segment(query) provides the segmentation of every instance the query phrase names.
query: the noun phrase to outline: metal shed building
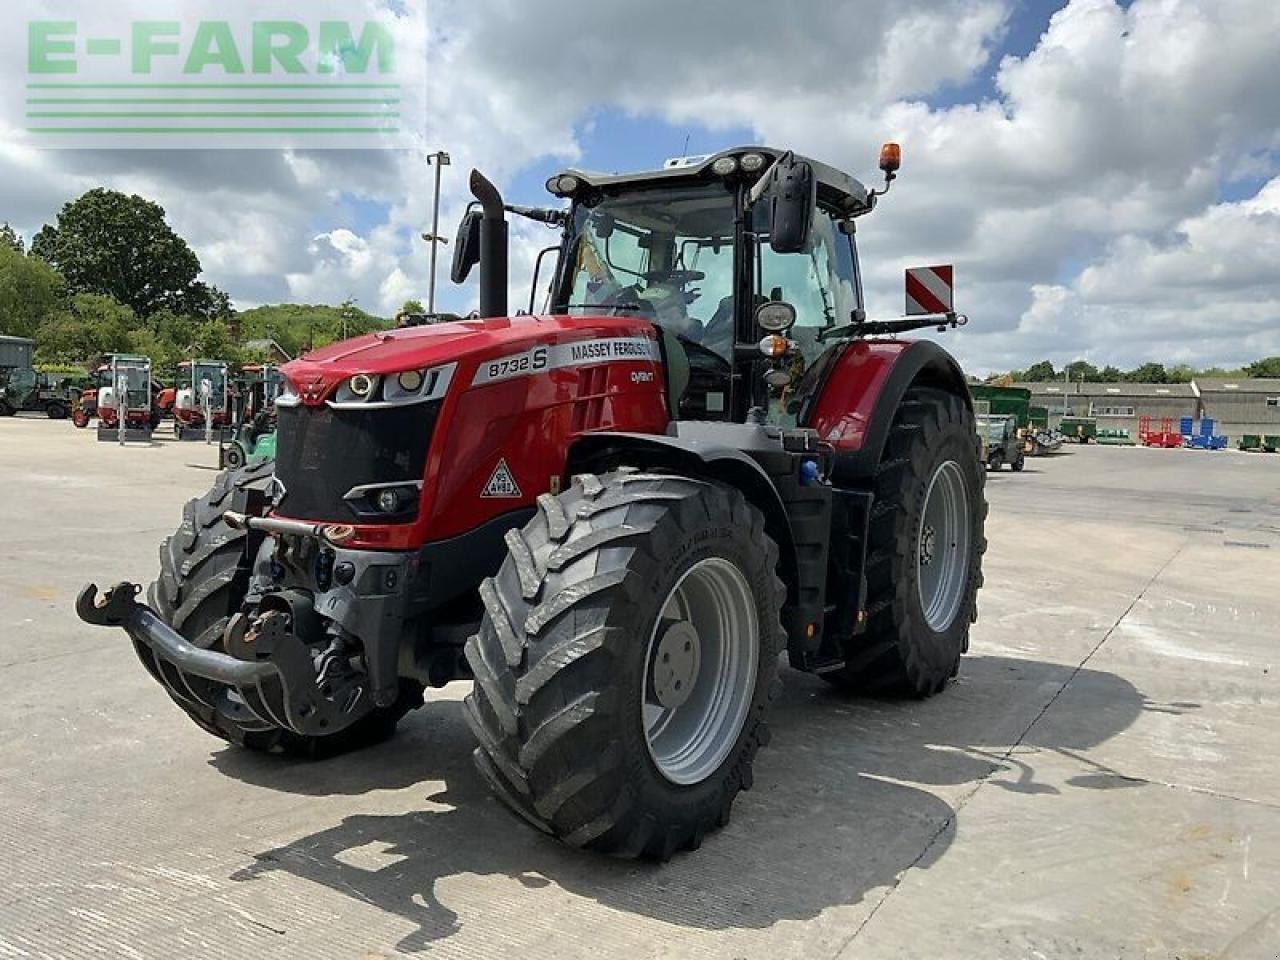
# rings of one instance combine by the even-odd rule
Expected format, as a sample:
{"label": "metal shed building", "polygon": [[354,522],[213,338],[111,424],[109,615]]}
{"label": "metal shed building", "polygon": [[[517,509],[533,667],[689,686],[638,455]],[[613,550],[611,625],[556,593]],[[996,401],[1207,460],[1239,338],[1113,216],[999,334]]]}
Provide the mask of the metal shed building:
{"label": "metal shed building", "polygon": [[1233,444],[1246,434],[1261,435],[1280,435],[1280,379],[1200,379],[1195,381],[1200,393],[1202,416],[1217,420],[1216,433],[1227,435]]}
{"label": "metal shed building", "polygon": [[34,341],[26,338],[4,335],[0,335],[0,368],[30,368],[33,364]]}
{"label": "metal shed building", "polygon": [[1107,383],[1083,382],[1072,383],[1052,382],[1016,384],[1032,390],[1032,404],[1048,407],[1051,426],[1057,427],[1064,415],[1096,418],[1099,429],[1125,429],[1136,439],[1140,417],[1149,416],[1158,421],[1168,418],[1173,419],[1175,431],[1179,421],[1184,417],[1199,418],[1200,400],[1195,384]]}

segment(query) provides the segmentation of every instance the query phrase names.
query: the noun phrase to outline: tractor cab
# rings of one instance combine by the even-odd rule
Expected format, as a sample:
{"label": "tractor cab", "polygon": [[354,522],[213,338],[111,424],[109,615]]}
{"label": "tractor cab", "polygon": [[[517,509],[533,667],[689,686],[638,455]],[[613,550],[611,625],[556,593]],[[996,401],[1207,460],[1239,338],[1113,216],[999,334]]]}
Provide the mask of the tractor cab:
{"label": "tractor cab", "polygon": [[99,387],[97,391],[96,412],[99,420],[98,439],[104,441],[118,440],[121,444],[128,440],[149,441],[154,425],[153,397],[150,359],[142,356],[115,354],[108,356],[96,371]]}
{"label": "tractor cab", "polygon": [[[541,210],[503,204],[500,209],[561,227],[561,242],[539,257],[528,311],[534,312],[544,256],[555,252],[557,260],[545,300],[548,314],[573,317],[618,316],[650,321],[661,331],[673,419],[745,422],[748,418],[782,426],[795,426],[805,373],[828,351],[830,340],[964,322],[945,303],[937,310],[913,310],[920,315],[877,324],[867,322],[855,236],[855,220],[870,212],[896,176],[901,154],[895,144],[885,144],[880,160],[886,187],[875,191],[834,167],[784,151],[758,147],[735,148],[710,156],[669,161],[663,169],[624,175],[605,175],[570,169],[547,180],[547,191],[569,203],[569,210]],[[463,220],[455,250],[454,280],[465,280],[473,263],[506,262],[483,238],[484,202]],[[499,290],[486,302],[487,281],[481,277],[481,316],[506,312]]]}
{"label": "tractor cab", "polygon": [[183,362],[178,365],[175,397],[173,406],[175,437],[179,439],[196,439],[228,425],[231,414],[227,363],[214,360],[198,359]]}

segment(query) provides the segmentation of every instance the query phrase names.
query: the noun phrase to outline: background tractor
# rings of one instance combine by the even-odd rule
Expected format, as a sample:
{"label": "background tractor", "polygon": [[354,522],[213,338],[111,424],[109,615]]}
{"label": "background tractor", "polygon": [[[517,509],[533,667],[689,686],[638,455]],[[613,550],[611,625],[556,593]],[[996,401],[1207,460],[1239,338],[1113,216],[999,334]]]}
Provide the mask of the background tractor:
{"label": "background tractor", "polygon": [[[158,418],[151,378],[151,361],[148,357],[120,354],[110,356],[97,370],[99,387],[93,390],[93,410],[98,419],[97,439],[101,441],[149,441]],[[82,415],[88,409],[78,412],[74,418],[76,426],[87,426],[88,418]]]}
{"label": "background tractor", "polygon": [[31,368],[0,368],[0,416],[10,416],[23,411],[43,412],[49,419],[66,419],[73,406],[73,393],[64,383],[65,378],[52,377],[37,372]]}
{"label": "background tractor", "polygon": [[[476,737],[475,763],[496,794],[526,821],[572,845],[625,856],[669,857],[728,820],[735,795],[751,786],[753,757],[766,743],[779,656],[843,689],[927,697],[956,675],[975,615],[984,542],[984,472],[966,379],[954,360],[933,342],[884,339],[884,335],[963,322],[955,313],[872,321],[864,310],[854,228],[896,176],[898,148],[883,150],[884,190],[870,190],[844,172],[786,151],[745,147],[629,176],[567,171],[547,183],[562,205],[551,210],[509,205],[479,172],[470,177],[476,204],[460,226],[452,274],[459,282],[480,265],[477,319],[384,331],[321,349],[283,367],[276,460],[224,473],[160,548],[161,573],[142,604],[134,583],[81,591],[76,608],[86,622],[125,628],[145,666],[201,728],[249,749],[323,754],[380,740],[422,699],[423,687],[471,680],[463,711]],[[546,314],[508,316],[507,214],[542,222],[559,233]]]}
{"label": "background tractor", "polygon": [[978,414],[976,418],[978,432],[984,444],[987,468],[992,471],[998,471],[1007,463],[1014,472],[1021,472],[1025,465],[1024,441],[1015,415],[997,414]]}
{"label": "background tractor", "polygon": [[194,440],[203,439],[209,442],[231,423],[231,409],[228,376],[228,365],[222,361],[199,359],[179,363],[175,380],[172,412],[174,419],[174,437],[179,440]]}

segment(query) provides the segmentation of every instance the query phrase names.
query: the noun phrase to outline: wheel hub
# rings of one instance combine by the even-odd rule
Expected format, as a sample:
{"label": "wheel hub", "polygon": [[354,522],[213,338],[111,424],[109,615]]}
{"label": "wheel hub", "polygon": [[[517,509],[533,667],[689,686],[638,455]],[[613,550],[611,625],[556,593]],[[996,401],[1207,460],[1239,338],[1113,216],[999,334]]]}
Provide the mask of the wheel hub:
{"label": "wheel hub", "polygon": [[683,705],[688,700],[699,672],[701,654],[698,633],[692,624],[686,619],[667,623],[660,637],[653,661],[652,670],[653,691],[659,704],[666,709],[673,710]]}
{"label": "wheel hub", "polygon": [[736,564],[722,557],[710,557],[695,564],[680,577],[663,603],[649,637],[641,703],[641,715],[650,756],[659,772],[669,781],[683,785],[697,784],[710,776],[731,753],[749,713],[757,673],[760,630],[751,586]]}
{"label": "wheel hub", "polygon": [[957,461],[946,461],[938,466],[928,485],[919,529],[917,552],[917,579],[921,609],[929,627],[938,633],[948,629],[959,612],[967,588],[969,576],[971,506],[964,476]]}

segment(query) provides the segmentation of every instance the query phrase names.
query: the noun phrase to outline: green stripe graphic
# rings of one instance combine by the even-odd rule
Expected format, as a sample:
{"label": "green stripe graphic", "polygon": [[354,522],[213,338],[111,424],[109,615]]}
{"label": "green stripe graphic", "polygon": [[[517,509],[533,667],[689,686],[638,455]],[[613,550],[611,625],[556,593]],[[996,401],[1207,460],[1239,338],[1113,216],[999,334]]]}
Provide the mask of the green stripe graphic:
{"label": "green stripe graphic", "polygon": [[381,98],[355,98],[347,97],[325,98],[296,97],[268,98],[237,97],[231,98],[211,98],[159,97],[155,98],[125,97],[91,98],[84,97],[64,98],[30,97],[26,101],[28,105],[83,105],[108,104],[234,104],[283,104],[292,105],[315,104],[346,104],[395,105],[401,102],[399,97],[390,96]]}
{"label": "green stripe graphic", "polygon": [[28,132],[46,134],[69,133],[100,134],[180,134],[203,133],[243,133],[252,134],[275,133],[338,134],[399,133],[399,127],[223,127],[219,126],[201,127],[106,127],[28,127]]}
{"label": "green stripe graphic", "polygon": [[27,118],[53,119],[58,118],[120,118],[149,119],[214,118],[343,118],[398,119],[401,115],[397,112],[345,111],[303,111],[299,112],[277,111],[215,111],[151,112],[57,111],[27,112]]}
{"label": "green stripe graphic", "polygon": [[139,82],[115,83],[73,83],[63,82],[27,83],[27,89],[246,89],[308,89],[321,90],[344,89],[375,89],[400,90],[400,84],[352,83],[333,83],[320,81],[308,83],[226,83],[204,82],[151,83]]}

